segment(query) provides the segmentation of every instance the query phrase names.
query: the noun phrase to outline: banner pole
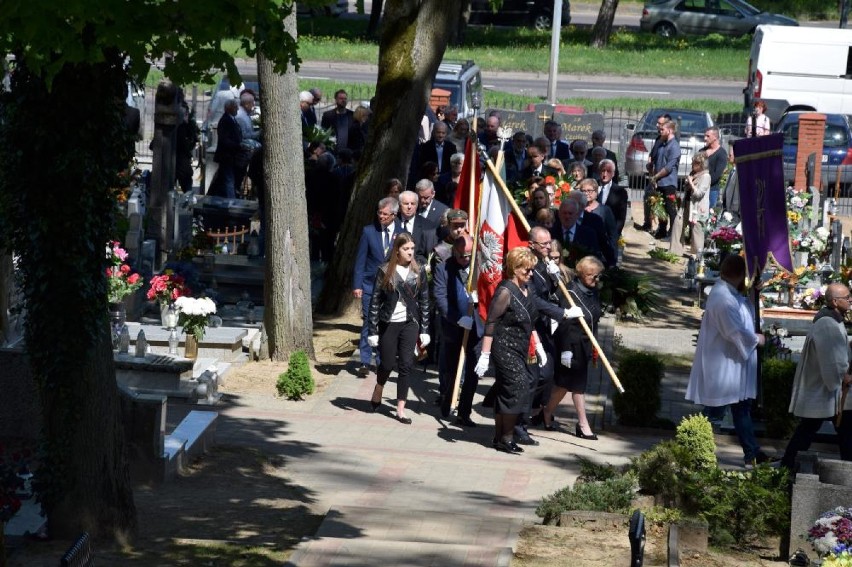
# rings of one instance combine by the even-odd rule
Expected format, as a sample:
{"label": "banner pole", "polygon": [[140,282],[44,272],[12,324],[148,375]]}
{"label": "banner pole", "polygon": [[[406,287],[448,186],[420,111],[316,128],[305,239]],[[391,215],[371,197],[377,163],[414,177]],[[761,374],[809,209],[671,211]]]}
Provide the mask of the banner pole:
{"label": "banner pole", "polygon": [[[593,333],[586,322],[584,316],[578,319],[583,330],[600,356],[601,361],[606,369],[615,387],[620,393],[624,393],[624,389],[611,365]],[[494,177],[497,183],[507,198],[514,212],[528,233],[530,229],[529,224],[525,216],[516,202],[513,196],[496,170],[494,164],[485,154],[486,164]],[[558,280],[558,286],[571,307],[575,307],[576,304],[562,281]]]}

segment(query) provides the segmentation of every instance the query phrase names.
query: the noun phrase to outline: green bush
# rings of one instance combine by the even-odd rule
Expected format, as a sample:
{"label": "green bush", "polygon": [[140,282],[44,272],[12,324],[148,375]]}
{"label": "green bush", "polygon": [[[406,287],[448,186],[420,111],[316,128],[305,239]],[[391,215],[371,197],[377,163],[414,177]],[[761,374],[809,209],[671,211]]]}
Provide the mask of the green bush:
{"label": "green bush", "polygon": [[657,355],[630,351],[620,358],[618,376],[625,390],[623,394],[617,392],[613,393],[613,408],[620,424],[628,426],[654,426],[657,422],[656,415],[661,406],[660,391],[660,385],[664,372],[664,365],[661,358]]}
{"label": "green bush", "polygon": [[685,464],[687,468],[697,470],[714,468],[717,463],[715,452],[716,448],[712,426],[707,418],[700,414],[684,417],[677,427],[675,439],[676,443],[686,451],[689,461]]}
{"label": "green bush", "polygon": [[779,359],[767,359],[762,362],[761,373],[763,397],[763,415],[766,422],[766,433],[768,437],[784,439],[790,436],[796,425],[796,418],[789,411],[793,382],[796,366],[792,361]]}
{"label": "green bush", "polygon": [[621,472],[612,465],[606,463],[602,464],[598,464],[591,460],[578,455],[577,459],[580,465],[580,472],[577,480],[581,482],[606,481],[621,475]]}
{"label": "green bush", "polygon": [[644,493],[654,495],[661,499],[664,506],[670,507],[681,505],[682,484],[687,473],[686,463],[691,460],[691,456],[674,440],[666,440],[654,446],[637,457],[632,459],[632,468],[635,472],[640,490]]}
{"label": "green bush", "polygon": [[636,487],[636,478],[631,474],[621,475],[602,481],[575,484],[574,488],[568,487],[564,488],[544,498],[536,510],[536,514],[543,519],[544,524],[556,524],[563,512],[574,510],[582,510],[612,512],[624,512],[628,510]]}
{"label": "green bush", "polygon": [[789,474],[784,467],[776,469],[766,465],[761,465],[749,472],[727,471],[715,468],[692,477],[686,484],[685,488],[689,501],[695,505],[697,514],[708,521],[712,543],[719,545],[735,544],[741,546],[767,536],[782,536],[789,532],[790,507]]}
{"label": "green bush", "polygon": [[293,400],[302,400],[304,395],[308,395],[313,393],[315,388],[315,383],[311,371],[307,355],[304,351],[299,350],[292,353],[289,362],[287,371],[279,376],[277,382],[277,391],[280,396]]}

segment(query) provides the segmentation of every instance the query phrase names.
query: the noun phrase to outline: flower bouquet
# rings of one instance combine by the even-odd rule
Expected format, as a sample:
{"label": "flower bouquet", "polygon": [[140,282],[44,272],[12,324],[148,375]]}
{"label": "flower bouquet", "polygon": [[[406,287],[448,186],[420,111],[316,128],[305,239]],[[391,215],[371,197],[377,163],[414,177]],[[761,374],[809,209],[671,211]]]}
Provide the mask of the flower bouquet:
{"label": "flower bouquet", "polygon": [[720,228],[717,228],[710,233],[710,239],[719,250],[731,252],[736,251],[742,248],[742,235],[734,228],[729,226],[725,226]]}
{"label": "flower bouquet", "polygon": [[148,300],[155,300],[162,304],[168,304],[190,293],[190,289],[186,286],[184,277],[174,272],[173,270],[167,269],[162,274],[153,276],[149,283],[150,287],[147,293]]}
{"label": "flower bouquet", "polygon": [[852,566],[852,557],[850,553],[852,549],[852,508],[838,507],[822,514],[809,530],[807,539],[813,546],[815,551],[824,558],[823,567],[830,565],[835,566],[847,565]]}
{"label": "flower bouquet", "polygon": [[111,241],[106,248],[106,256],[110,264],[106,271],[108,282],[108,303],[120,303],[126,297],[141,287],[142,283],[141,279],[138,273],[132,272],[130,266],[125,262],[128,256],[127,251],[120,247],[120,242],[116,241]]}
{"label": "flower bouquet", "polygon": [[655,191],[646,198],[646,202],[648,205],[652,216],[656,217],[661,222],[668,220],[668,214],[665,207],[666,203],[666,200],[662,193]]}
{"label": "flower bouquet", "polygon": [[199,342],[203,339],[209,316],[216,313],[216,305],[210,298],[195,298],[184,296],[176,298],[175,305],[179,313],[178,324],[182,326],[184,332],[188,335],[193,335]]}
{"label": "flower bouquet", "polygon": [[830,251],[828,244],[830,233],[828,229],[824,227],[819,227],[812,231],[804,230],[798,235],[793,237],[791,243],[793,247],[796,251],[804,252],[816,258],[822,258],[826,253]]}

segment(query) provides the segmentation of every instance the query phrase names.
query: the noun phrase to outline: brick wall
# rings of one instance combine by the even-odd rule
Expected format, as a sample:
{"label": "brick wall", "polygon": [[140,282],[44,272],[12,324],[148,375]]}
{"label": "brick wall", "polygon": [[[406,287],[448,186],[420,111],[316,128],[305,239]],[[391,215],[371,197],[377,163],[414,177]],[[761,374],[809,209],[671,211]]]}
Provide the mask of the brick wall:
{"label": "brick wall", "polygon": [[815,156],[812,186],[821,187],[821,163],[825,124],[825,115],[816,113],[804,113],[799,116],[799,135],[794,182],[794,186],[799,189],[807,189],[806,168],[808,157],[812,152]]}

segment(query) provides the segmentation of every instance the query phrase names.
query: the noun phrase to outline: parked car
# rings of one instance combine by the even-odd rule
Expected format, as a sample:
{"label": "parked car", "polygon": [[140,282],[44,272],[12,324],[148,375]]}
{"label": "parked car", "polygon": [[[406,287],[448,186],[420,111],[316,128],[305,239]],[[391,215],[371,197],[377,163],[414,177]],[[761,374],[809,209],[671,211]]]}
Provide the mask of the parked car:
{"label": "parked car", "polygon": [[764,24],[794,26],[798,26],[798,22],[786,16],[761,11],[743,0],[650,0],[645,4],[640,20],[640,30],[653,32],[665,37],[672,37],[682,34],[704,35],[714,33],[737,36],[752,33],[758,25]]}
{"label": "parked car", "polygon": [[[822,154],[819,158],[822,164],[821,171],[822,183],[832,187],[836,182],[839,170],[841,184],[847,185],[852,184],[852,131],[848,116],[840,114],[824,114],[826,118],[826,124],[824,133]],[[799,129],[799,117],[803,112],[791,112],[784,115],[778,123],[776,130],[784,135],[782,155],[785,182],[794,180],[797,160]]]}
{"label": "parked car", "polygon": [[336,17],[348,12],[348,0],[330,0],[323,5],[308,4],[304,2],[297,3],[297,16],[301,17],[322,16],[331,16]]}
{"label": "parked car", "polygon": [[443,89],[450,92],[450,104],[458,107],[460,118],[470,118],[474,115],[473,100],[473,93],[479,93],[480,102],[482,98],[482,81],[480,68],[471,60],[463,61],[450,61],[444,60],[440,65],[433,83],[432,88]]}
{"label": "parked car", "polygon": [[[704,146],[704,131],[715,124],[709,113],[697,111],[660,108],[655,108],[647,111],[637,123],[627,123],[621,136],[619,147],[622,153],[621,159],[630,187],[644,188],[644,179],[650,151],[658,135],[656,123],[660,115],[669,114],[678,125],[677,131],[681,150],[681,157],[678,169],[678,175],[681,180],[691,171],[692,156]],[[728,129],[720,131],[720,141],[725,145]]]}
{"label": "parked car", "polygon": [[[511,26],[526,25],[533,27],[538,30],[551,30],[553,21],[553,0],[503,0],[501,7],[496,10],[492,8],[489,0],[472,0],[469,24],[487,24]],[[562,9],[561,26],[568,26],[571,21],[569,0],[563,0]]]}

